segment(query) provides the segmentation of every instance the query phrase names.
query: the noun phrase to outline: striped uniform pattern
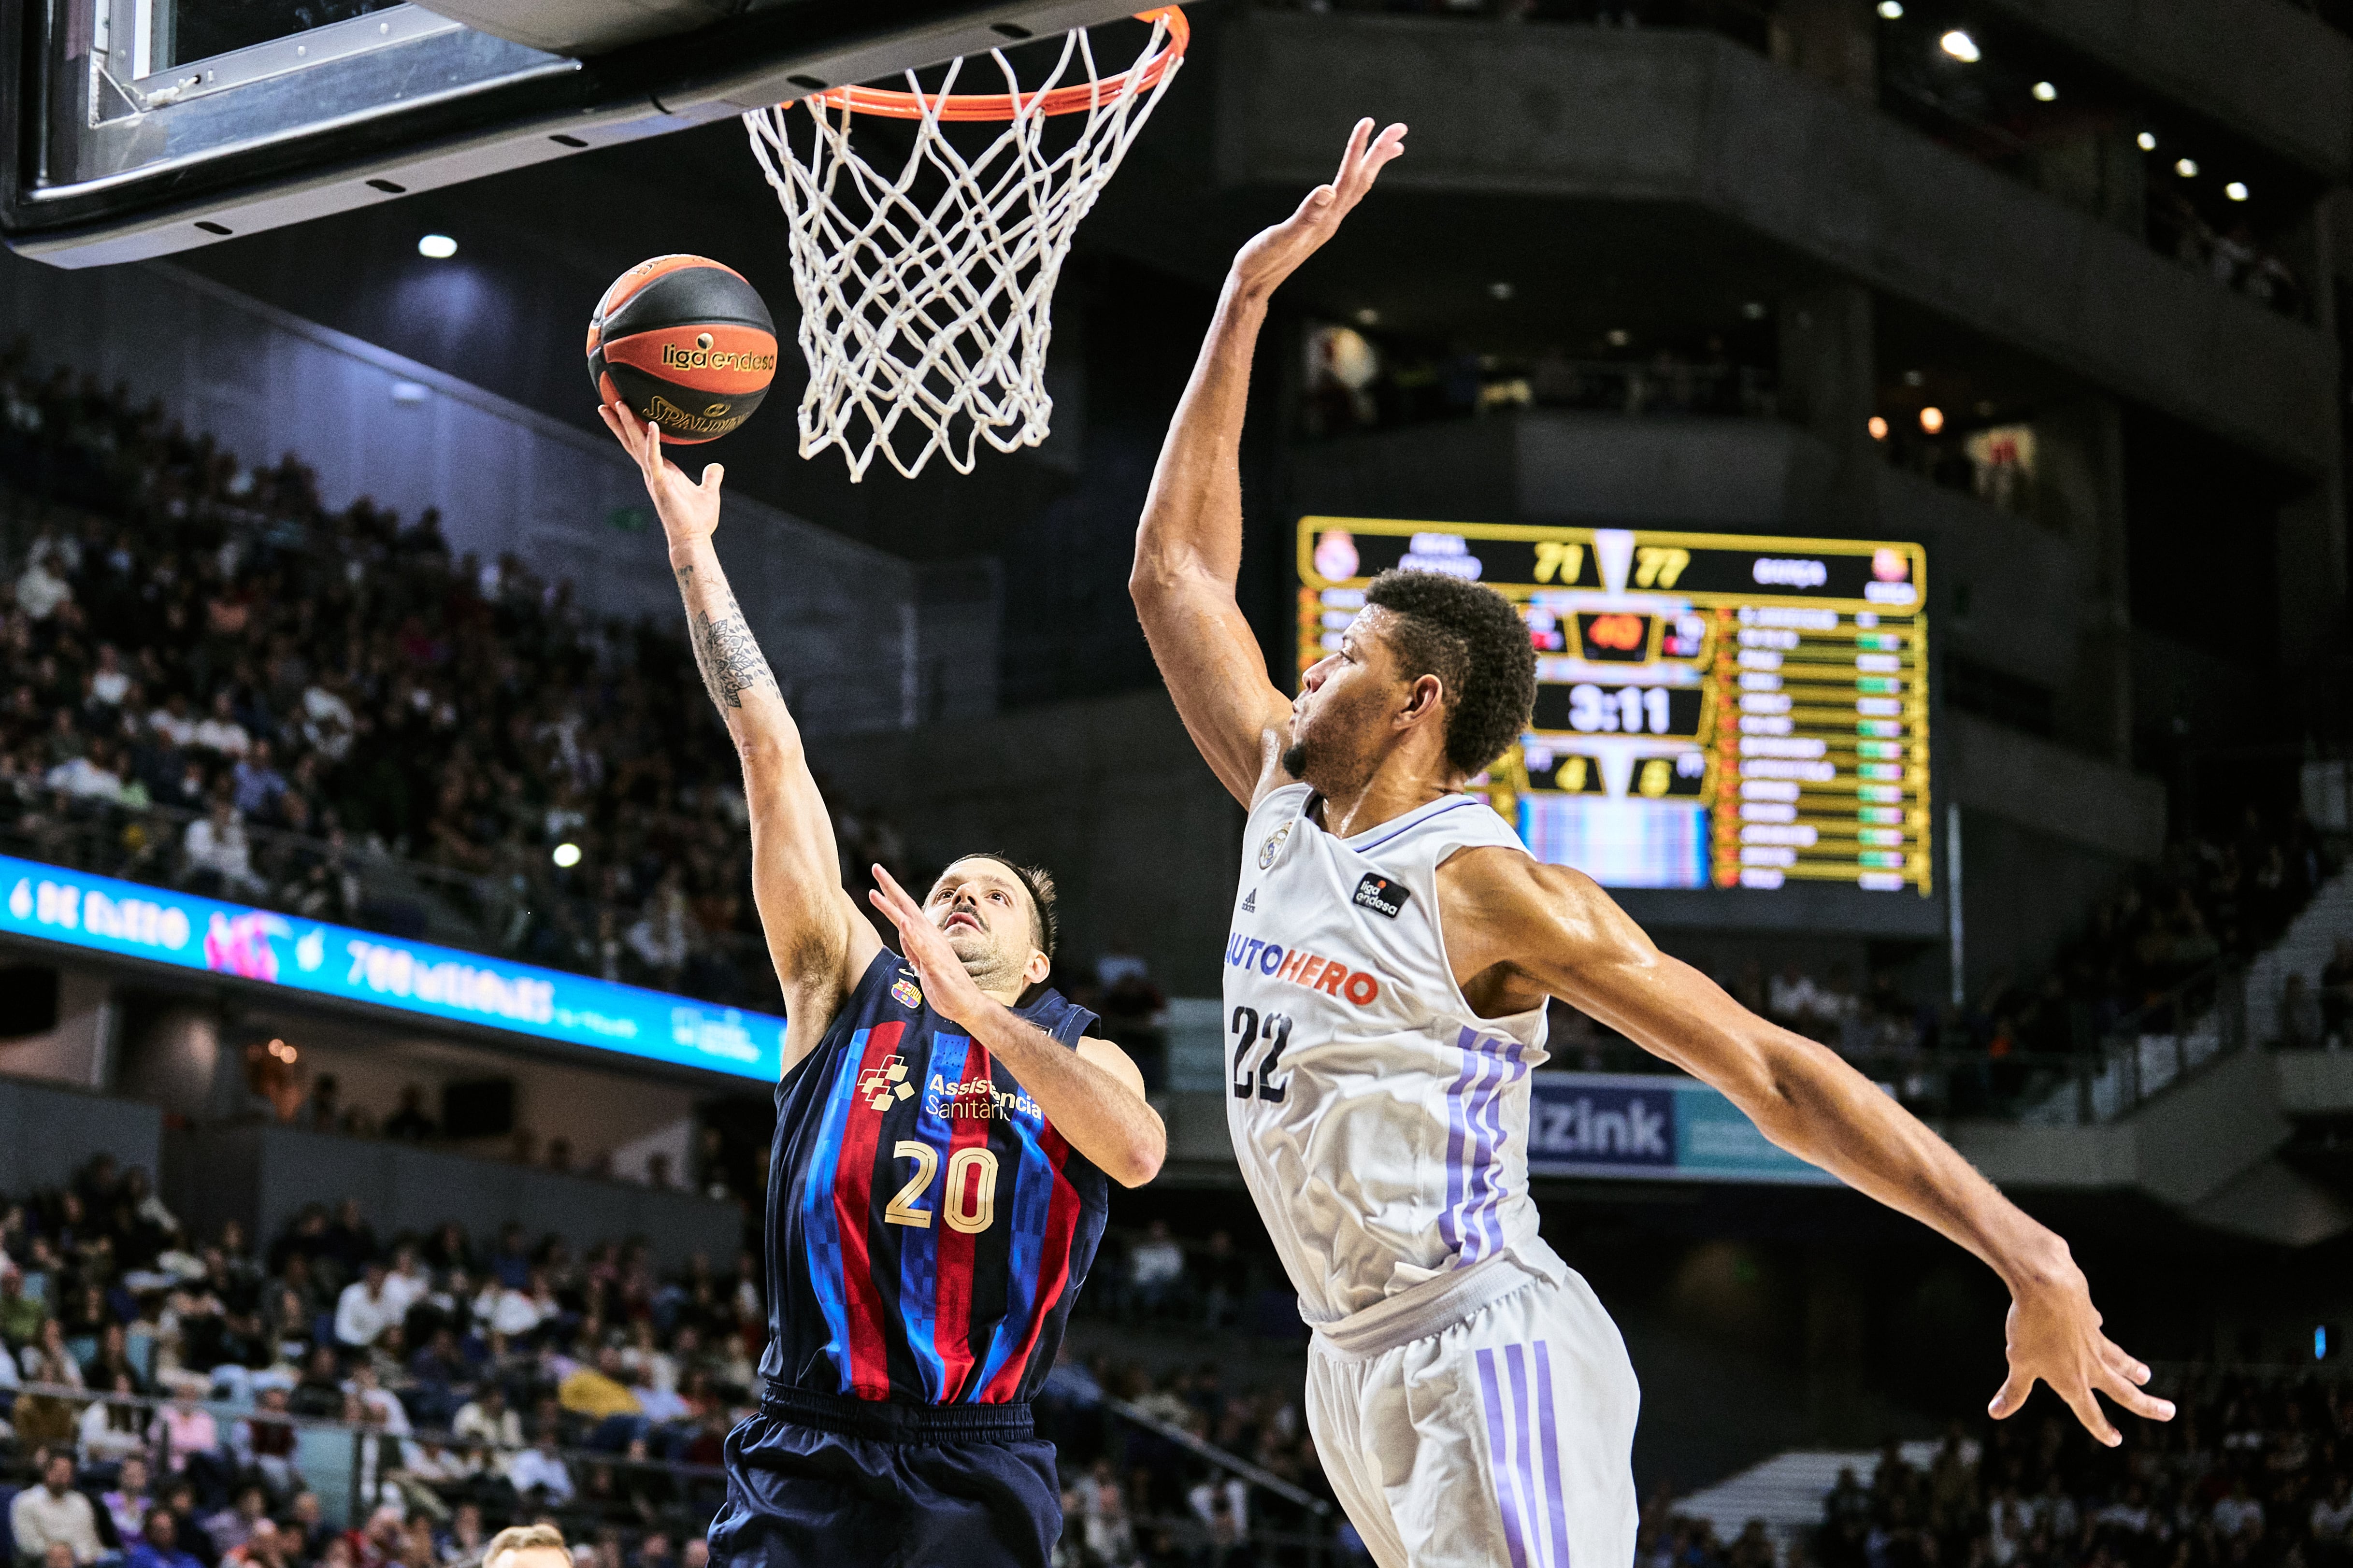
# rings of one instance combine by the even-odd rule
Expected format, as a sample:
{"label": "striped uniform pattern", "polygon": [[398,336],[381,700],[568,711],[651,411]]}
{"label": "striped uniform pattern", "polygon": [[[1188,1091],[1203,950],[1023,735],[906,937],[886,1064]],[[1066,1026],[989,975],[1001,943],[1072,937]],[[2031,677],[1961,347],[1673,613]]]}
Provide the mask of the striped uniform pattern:
{"label": "striped uniform pattern", "polygon": [[[1381,1568],[1628,1568],[1638,1521],[1629,1458],[1640,1394],[1619,1334],[1588,1286],[1542,1242],[1526,1174],[1531,1073],[1546,1063],[1544,1010],[1483,1019],[1466,1002],[1448,963],[1438,905],[1437,868],[1464,850],[1525,853],[1510,824],[1476,796],[1446,795],[1356,837],[1324,832],[1306,785],[1271,790],[1249,816],[1223,974],[1229,1123],[1241,1169],[1314,1334],[1306,1381],[1305,1414],[1328,1479]],[[1478,1300],[1450,1320],[1429,1302]],[[1516,1278],[1499,1299],[1487,1286]]]}
{"label": "striped uniform pattern", "polygon": [[1478,1348],[1475,1354],[1497,1503],[1513,1568],[1570,1568],[1552,1370],[1548,1345],[1542,1341]]}
{"label": "striped uniform pattern", "polygon": [[[761,1369],[771,1383],[824,1394],[913,1404],[1002,1404],[1028,1401],[1052,1364],[1069,1311],[1102,1236],[1109,1181],[1068,1142],[983,1047],[930,1011],[911,975],[890,952],[879,954],[818,1048],[780,1082],[768,1208],[770,1341]],[[1096,1018],[1050,990],[1017,1011],[1029,1021],[1073,1048]]]}
{"label": "striped uniform pattern", "polygon": [[1498,1160],[1506,1136],[1502,1113],[1507,1094],[1524,1079],[1529,1069],[1526,1043],[1464,1027],[1456,1037],[1463,1066],[1448,1089],[1447,1201],[1439,1224],[1440,1235],[1464,1265],[1502,1251],[1504,1243],[1501,1212],[1506,1188]]}

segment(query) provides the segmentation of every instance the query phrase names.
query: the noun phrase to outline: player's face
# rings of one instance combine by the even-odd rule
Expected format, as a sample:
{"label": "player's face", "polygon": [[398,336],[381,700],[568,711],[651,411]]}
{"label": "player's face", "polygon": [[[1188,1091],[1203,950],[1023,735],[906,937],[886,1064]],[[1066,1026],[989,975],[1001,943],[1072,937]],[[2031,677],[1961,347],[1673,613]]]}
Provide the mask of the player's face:
{"label": "player's face", "polygon": [[1027,889],[1001,863],[978,858],[958,861],[948,868],[927,897],[925,910],[949,939],[950,946],[967,965],[1020,970],[1035,949],[1033,923]]}
{"label": "player's face", "polygon": [[1387,610],[1376,605],[1363,611],[1342,634],[1340,647],[1309,668],[1293,709],[1290,742],[1282,761],[1286,771],[1328,795],[1345,790],[1369,774],[1376,763],[1383,718],[1403,705],[1407,690],[1382,632],[1390,617]]}

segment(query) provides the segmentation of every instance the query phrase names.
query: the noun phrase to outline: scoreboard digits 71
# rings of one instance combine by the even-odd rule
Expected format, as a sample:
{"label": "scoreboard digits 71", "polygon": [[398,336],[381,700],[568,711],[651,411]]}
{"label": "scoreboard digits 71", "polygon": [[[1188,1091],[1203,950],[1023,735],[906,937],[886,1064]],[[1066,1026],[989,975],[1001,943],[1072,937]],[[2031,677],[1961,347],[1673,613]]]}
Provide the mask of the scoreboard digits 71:
{"label": "scoreboard digits 71", "polygon": [[1334,649],[1374,575],[1390,567],[1456,574],[1496,588],[1518,605],[1537,653],[1539,687],[1529,732],[1470,788],[1487,795],[1540,859],[1575,866],[1612,887],[1778,889],[1800,879],[1926,896],[1932,891],[1925,554],[1916,543],[1306,517],[1298,524],[1299,671]]}

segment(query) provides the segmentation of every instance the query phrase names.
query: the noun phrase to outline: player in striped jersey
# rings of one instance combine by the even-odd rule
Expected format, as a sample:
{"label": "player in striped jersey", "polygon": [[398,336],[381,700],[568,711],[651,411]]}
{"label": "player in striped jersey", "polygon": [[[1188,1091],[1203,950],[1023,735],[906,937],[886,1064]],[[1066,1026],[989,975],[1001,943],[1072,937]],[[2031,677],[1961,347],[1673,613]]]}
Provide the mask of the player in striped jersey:
{"label": "player in striped jersey", "polygon": [[729,1436],[727,1500],[711,1532],[719,1568],[779,1568],[860,1563],[1044,1568],[1061,1529],[1052,1449],[1032,1435],[1028,1401],[1047,1373],[1102,1233],[1111,1180],[1135,1186],[1156,1173],[1166,1142],[1136,1068],[1114,1047],[1087,1035],[1095,1016],[1046,987],[1055,940],[1051,879],[991,854],[957,859],[919,904],[878,866],[873,902],[901,935],[895,955],[840,885],[834,837],[794,724],[712,552],[723,470],[712,464],[698,486],[662,458],[658,433],[614,404],[602,416],[638,464],[661,518],[702,675],[742,757],[753,837],[754,898],[785,994],[788,1021],[767,1204],[769,1327],[761,1410]]}

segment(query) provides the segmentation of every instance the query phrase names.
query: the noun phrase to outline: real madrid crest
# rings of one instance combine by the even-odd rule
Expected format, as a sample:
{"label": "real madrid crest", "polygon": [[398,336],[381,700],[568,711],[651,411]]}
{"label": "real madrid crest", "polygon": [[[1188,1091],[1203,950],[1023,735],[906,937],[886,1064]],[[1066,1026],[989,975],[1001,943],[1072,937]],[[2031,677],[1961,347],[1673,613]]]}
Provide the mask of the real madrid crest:
{"label": "real madrid crest", "polygon": [[1257,863],[1261,871],[1271,868],[1292,830],[1293,823],[1286,822],[1275,830],[1264,843],[1258,855]]}
{"label": "real madrid crest", "polygon": [[913,980],[902,976],[895,981],[891,990],[892,997],[902,1005],[910,1009],[920,1008],[923,1001],[922,994]]}

